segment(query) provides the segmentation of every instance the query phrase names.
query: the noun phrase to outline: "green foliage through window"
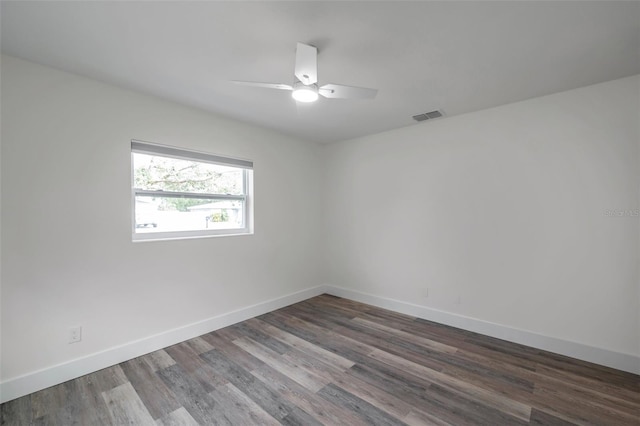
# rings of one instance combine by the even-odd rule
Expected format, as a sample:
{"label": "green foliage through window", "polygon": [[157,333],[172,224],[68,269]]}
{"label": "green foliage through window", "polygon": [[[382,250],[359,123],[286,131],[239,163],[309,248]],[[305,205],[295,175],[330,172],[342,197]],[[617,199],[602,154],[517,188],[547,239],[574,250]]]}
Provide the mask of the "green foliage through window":
{"label": "green foliage through window", "polygon": [[[186,160],[155,156],[139,153],[134,153],[134,184],[136,188],[147,190],[216,194],[231,194],[235,195],[242,194],[244,190],[243,186],[242,171],[236,168]],[[158,208],[167,211],[187,211],[191,207],[211,202],[207,200],[159,197],[161,201]]]}

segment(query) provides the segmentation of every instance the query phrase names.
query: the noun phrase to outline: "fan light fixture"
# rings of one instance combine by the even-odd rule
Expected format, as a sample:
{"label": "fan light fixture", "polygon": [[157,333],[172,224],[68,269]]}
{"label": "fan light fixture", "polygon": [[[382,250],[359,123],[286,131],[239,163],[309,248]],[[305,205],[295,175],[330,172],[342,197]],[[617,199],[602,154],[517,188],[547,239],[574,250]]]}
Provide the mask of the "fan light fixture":
{"label": "fan light fixture", "polygon": [[317,101],[318,97],[318,89],[317,84],[305,85],[301,82],[295,82],[293,89],[292,96],[296,101],[308,103]]}

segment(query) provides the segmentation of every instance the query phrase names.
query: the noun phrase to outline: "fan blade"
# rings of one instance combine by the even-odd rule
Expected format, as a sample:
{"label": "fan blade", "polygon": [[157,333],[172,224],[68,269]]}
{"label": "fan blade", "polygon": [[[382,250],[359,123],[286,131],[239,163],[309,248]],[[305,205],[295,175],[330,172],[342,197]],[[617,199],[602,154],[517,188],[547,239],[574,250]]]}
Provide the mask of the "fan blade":
{"label": "fan blade", "polygon": [[310,85],[317,82],[317,48],[315,47],[297,42],[295,66],[294,75],[305,85]]}
{"label": "fan blade", "polygon": [[360,99],[372,99],[376,97],[378,89],[363,88],[336,84],[326,84],[319,88],[319,94],[327,98],[337,98]]}
{"label": "fan blade", "polygon": [[256,87],[275,89],[286,90],[293,90],[292,86],[284,84],[276,83],[251,82],[245,81],[231,81],[234,83],[240,85]]}

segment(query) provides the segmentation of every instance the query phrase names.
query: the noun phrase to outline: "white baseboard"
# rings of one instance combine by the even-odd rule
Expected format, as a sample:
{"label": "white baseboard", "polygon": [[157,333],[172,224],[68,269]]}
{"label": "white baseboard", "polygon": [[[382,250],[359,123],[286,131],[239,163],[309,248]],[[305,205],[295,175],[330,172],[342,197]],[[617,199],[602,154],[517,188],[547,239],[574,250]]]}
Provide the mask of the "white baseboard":
{"label": "white baseboard", "polygon": [[326,285],[325,289],[328,294],[368,304],[412,316],[450,326],[555,353],[636,374],[640,374],[640,357],[634,355],[612,351],[575,342],[565,340],[507,326],[413,304],[406,302],[374,295],[331,285]]}
{"label": "white baseboard", "polygon": [[266,301],[161,333],[115,347],[83,357],[7,380],[0,384],[0,403],[8,401],[64,382],[207,333],[281,308],[310,298],[325,293],[368,304],[401,313],[474,332],[544,350],[628,372],[640,374],[640,357],[629,354],[621,353],[560,339],[435,309],[331,285],[311,288]]}
{"label": "white baseboard", "polygon": [[318,286],[263,302],[154,335],[60,364],[10,379],[0,383],[0,403],[8,401],[64,382],[134,358],[181,342],[242,321],[255,317],[310,298],[326,292],[324,286]]}

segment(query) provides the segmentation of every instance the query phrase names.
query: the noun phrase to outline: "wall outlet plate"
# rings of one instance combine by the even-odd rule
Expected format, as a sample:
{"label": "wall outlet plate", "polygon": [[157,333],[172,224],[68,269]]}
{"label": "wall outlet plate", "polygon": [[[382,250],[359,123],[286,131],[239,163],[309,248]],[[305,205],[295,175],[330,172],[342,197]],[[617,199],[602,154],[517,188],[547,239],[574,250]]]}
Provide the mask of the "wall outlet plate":
{"label": "wall outlet plate", "polygon": [[80,342],[82,339],[82,327],[80,326],[76,326],[78,327],[74,327],[70,328],[69,333],[69,344],[74,343]]}

